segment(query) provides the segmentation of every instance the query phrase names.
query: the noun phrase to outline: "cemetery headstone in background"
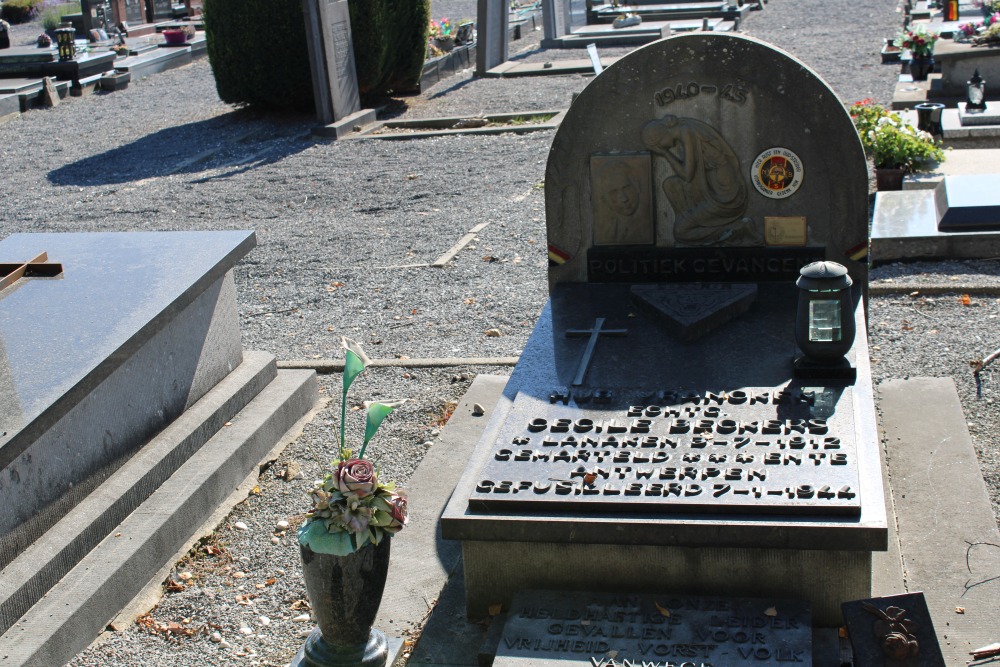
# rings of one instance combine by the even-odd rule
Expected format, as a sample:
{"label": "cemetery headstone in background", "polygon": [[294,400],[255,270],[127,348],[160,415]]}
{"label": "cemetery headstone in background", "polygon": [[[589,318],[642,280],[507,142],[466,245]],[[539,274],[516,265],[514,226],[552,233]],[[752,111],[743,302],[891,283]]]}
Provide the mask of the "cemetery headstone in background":
{"label": "cemetery headstone in background", "polygon": [[476,71],[477,75],[483,76],[490,70],[506,62],[508,57],[508,44],[509,12],[508,3],[503,0],[478,0],[477,7],[477,58]]}
{"label": "cemetery headstone in background", "polygon": [[146,18],[142,0],[124,0],[125,16],[125,20],[130,24],[137,25],[146,22]]}
{"label": "cemetery headstone in background", "polygon": [[171,0],[145,0],[147,4],[147,17],[150,22],[154,22],[168,20],[173,18],[173,4]]}
{"label": "cemetery headstone in background", "polygon": [[357,75],[351,31],[351,23],[348,0],[307,0],[304,4],[307,38],[317,118],[322,125],[330,130],[324,134],[340,137],[353,131],[353,125],[363,125],[375,121],[375,110],[361,111]]}
{"label": "cemetery headstone in background", "polygon": [[[867,164],[854,127],[839,98],[807,67],[780,50],[748,37],[701,32],[656,42],[633,52],[600,74],[571,106],[552,144],[545,180],[551,296],[441,522],[444,537],[462,540],[469,615],[474,616],[528,588],[789,598],[809,601],[817,625],[839,626],[841,601],[870,596],[872,553],[887,546],[887,529],[861,296],[867,283]],[[797,378],[793,367],[799,270],[818,259],[847,265],[854,282],[856,341],[847,356],[858,378]]]}

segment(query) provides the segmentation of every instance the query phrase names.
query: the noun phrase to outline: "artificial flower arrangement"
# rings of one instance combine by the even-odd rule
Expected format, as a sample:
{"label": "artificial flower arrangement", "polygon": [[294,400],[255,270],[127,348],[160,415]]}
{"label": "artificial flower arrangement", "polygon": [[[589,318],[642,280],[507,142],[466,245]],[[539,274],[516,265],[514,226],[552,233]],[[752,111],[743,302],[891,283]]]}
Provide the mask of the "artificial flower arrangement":
{"label": "artificial flower arrangement", "polygon": [[444,18],[437,21],[432,20],[430,23],[430,37],[434,39],[442,39],[453,38],[455,37],[456,27],[454,23],[447,18]]}
{"label": "artificial flower arrangement", "polygon": [[982,21],[959,24],[958,31],[955,35],[955,41],[979,41],[977,38],[981,37],[990,32],[996,32],[996,30],[989,30],[1000,22],[1000,12],[989,15]]}
{"label": "artificial flower arrangement", "polygon": [[876,168],[901,168],[909,172],[925,169],[930,163],[943,161],[945,156],[940,144],[929,133],[918,130],[908,123],[904,122],[898,114],[892,113],[869,98],[852,104],[849,110],[867,156],[872,159]]}
{"label": "artificial flower arrangement", "polygon": [[985,18],[988,18],[994,14],[1000,12],[1000,0],[975,0],[972,4],[974,7],[979,8]]}
{"label": "artificial flower arrangement", "polygon": [[900,48],[908,50],[915,56],[932,56],[935,44],[939,38],[938,34],[927,28],[925,24],[915,24],[914,26],[898,34],[893,44]]}
{"label": "artificial flower arrangement", "polygon": [[370,362],[358,343],[342,337],[342,345],[345,350],[338,459],[331,462],[331,469],[322,480],[316,480],[310,494],[313,509],[306,514],[307,520],[297,533],[300,544],[307,546],[314,552],[345,556],[358,550],[370,543],[375,545],[400,530],[407,523],[408,511],[406,495],[391,482],[381,482],[372,462],[364,458],[365,449],[385,418],[406,400],[367,403],[366,429],[363,442],[357,456],[345,445],[346,402],[348,390],[351,384]]}

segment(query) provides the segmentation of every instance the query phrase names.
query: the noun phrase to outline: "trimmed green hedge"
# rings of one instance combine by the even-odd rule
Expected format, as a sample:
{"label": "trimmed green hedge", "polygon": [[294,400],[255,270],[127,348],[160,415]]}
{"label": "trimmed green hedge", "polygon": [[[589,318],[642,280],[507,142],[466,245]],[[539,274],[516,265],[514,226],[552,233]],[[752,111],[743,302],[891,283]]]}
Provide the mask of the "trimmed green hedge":
{"label": "trimmed green hedge", "polygon": [[26,23],[32,20],[38,15],[44,0],[6,0],[0,6],[0,18],[12,24]]}
{"label": "trimmed green hedge", "polygon": [[218,94],[224,102],[270,109],[295,110],[310,110],[314,106],[301,0],[204,0],[203,8],[208,54],[215,77]]}
{"label": "trimmed green hedge", "polygon": [[426,56],[430,16],[430,0],[349,0],[355,57],[361,94],[372,96],[390,93],[404,93],[419,92],[419,84]]}
{"label": "trimmed green hedge", "polygon": [[[208,53],[220,98],[228,103],[273,109],[312,110],[313,100],[302,0],[203,0]],[[417,92],[426,52],[431,0],[349,0],[354,48],[361,95],[370,97],[387,94]]]}

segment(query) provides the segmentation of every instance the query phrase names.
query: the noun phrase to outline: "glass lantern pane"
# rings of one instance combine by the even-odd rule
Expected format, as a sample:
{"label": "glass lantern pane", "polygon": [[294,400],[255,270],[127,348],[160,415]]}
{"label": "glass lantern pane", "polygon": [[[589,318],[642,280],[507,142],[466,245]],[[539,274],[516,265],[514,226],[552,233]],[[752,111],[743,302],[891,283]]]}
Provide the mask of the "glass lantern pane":
{"label": "glass lantern pane", "polygon": [[841,340],[841,329],[840,302],[836,300],[814,300],[809,302],[809,342],[833,342]]}

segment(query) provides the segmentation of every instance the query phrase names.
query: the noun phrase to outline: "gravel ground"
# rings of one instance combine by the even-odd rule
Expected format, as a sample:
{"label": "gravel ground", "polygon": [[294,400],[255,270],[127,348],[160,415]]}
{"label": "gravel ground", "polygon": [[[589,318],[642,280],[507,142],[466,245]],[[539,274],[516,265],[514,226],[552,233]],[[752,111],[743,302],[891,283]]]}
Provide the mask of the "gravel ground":
{"label": "gravel ground", "polygon": [[[542,178],[552,133],[450,137],[401,142],[371,140],[330,142],[309,137],[309,116],[260,116],[219,102],[207,60],[132,83],[126,91],[74,99],[53,109],[34,110],[0,127],[0,238],[21,231],[79,231],[256,229],[259,246],[235,270],[245,348],[270,351],[282,360],[339,358],[339,336],[352,335],[375,357],[497,357],[518,355],[547,296]],[[279,520],[297,521],[304,509],[306,488],[329,459],[336,428],[340,377],[321,377],[324,394],[335,398],[261,477],[259,491],[237,507],[210,539],[174,568],[172,589],[142,623],[106,636],[70,664],[75,665],[285,665],[301,642],[304,589],[293,539],[272,533]],[[872,284],[892,286],[900,293],[870,299],[870,334],[876,380],[923,375],[954,377],[995,505],[1000,507],[1000,412],[996,408],[1000,363],[981,373],[979,393],[967,363],[998,348],[999,296],[974,293],[966,306],[959,299],[963,292],[1000,284],[1000,261],[896,264],[875,270]],[[744,32],[778,45],[809,63],[848,102],[868,96],[888,103],[898,69],[879,64],[878,48],[902,21],[892,0],[859,3],[842,0],[773,0],[744,23]],[[383,474],[405,483],[432,441],[448,402],[460,397],[476,373],[509,374],[509,368],[466,367],[441,369],[372,368],[354,385],[353,402],[375,397],[414,399],[389,419],[372,447]],[[477,80],[467,71],[405,101],[404,118],[564,108],[591,76]],[[537,32],[511,44],[512,57],[531,60],[581,57],[579,51],[539,51]],[[490,223],[446,269],[426,267],[481,221]],[[474,0],[434,0],[434,16],[473,16]],[[14,43],[32,42],[40,28],[18,26]],[[953,285],[953,294],[920,294],[922,287]],[[301,467],[302,478],[286,481],[280,476],[289,465]],[[230,648],[210,640],[215,631]],[[414,627],[386,628],[397,635]]]}

